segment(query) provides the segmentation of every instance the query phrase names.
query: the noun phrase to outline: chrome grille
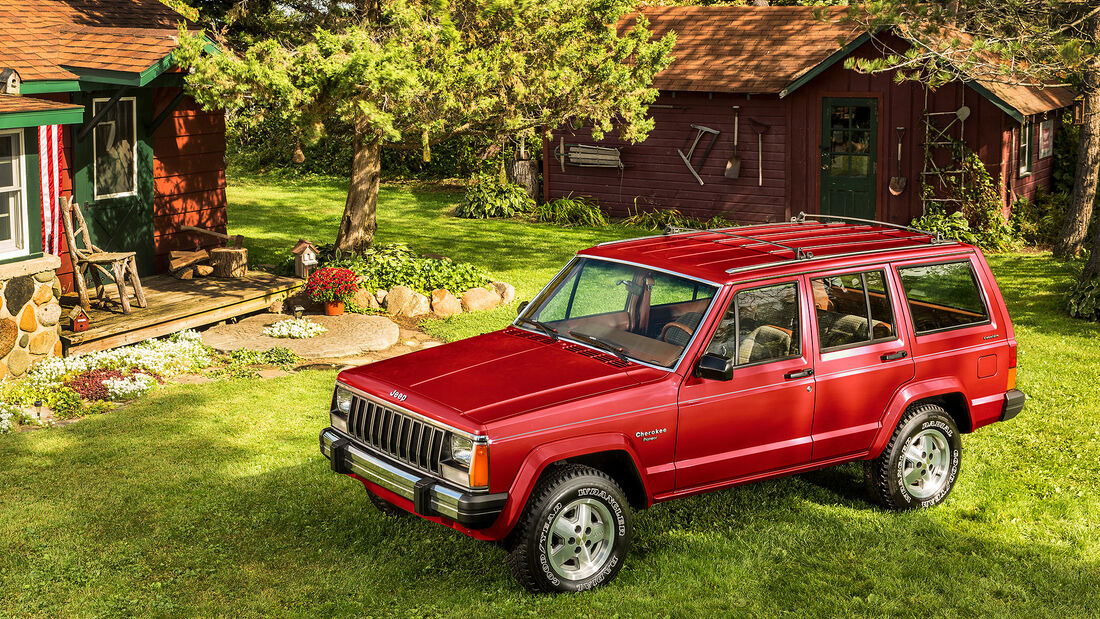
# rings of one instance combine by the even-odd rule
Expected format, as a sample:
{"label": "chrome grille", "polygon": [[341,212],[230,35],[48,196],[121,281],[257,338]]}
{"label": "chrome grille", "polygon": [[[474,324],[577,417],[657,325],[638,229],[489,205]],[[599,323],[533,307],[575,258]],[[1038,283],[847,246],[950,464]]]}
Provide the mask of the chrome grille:
{"label": "chrome grille", "polygon": [[426,423],[416,418],[358,395],[353,395],[347,426],[349,434],[366,444],[403,462],[425,471],[439,474],[444,441],[446,437],[445,430]]}

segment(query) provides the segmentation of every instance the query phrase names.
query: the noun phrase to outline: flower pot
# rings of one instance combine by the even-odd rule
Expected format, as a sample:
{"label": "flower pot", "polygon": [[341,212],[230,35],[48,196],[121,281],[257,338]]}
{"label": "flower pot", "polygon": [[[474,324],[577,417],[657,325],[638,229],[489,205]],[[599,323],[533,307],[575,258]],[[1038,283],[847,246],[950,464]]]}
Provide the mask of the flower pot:
{"label": "flower pot", "polygon": [[344,312],[344,302],[341,301],[324,302],[324,314],[330,316],[342,315]]}

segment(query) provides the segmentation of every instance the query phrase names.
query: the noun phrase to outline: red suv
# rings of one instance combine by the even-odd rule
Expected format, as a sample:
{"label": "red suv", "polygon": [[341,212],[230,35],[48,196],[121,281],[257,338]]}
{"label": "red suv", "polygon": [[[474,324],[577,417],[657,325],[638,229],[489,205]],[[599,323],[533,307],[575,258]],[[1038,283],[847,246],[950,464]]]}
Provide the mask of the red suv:
{"label": "red suv", "polygon": [[518,582],[532,591],[576,591],[608,583],[622,567],[632,538],[631,510],[672,499],[861,459],[872,498],[892,509],[926,508],[944,501],[960,473],[961,434],[1016,415],[1023,407],[1025,394],[1015,389],[1016,344],[1009,316],[993,276],[980,250],[912,228],[848,218],[801,216],[788,223],[705,231],[672,229],[662,235],[607,243],[579,252],[506,329],[341,372],[332,398],[331,425],[320,434],[320,447],[334,470],[361,480],[374,504],[389,514],[413,513],[478,539],[502,542]]}

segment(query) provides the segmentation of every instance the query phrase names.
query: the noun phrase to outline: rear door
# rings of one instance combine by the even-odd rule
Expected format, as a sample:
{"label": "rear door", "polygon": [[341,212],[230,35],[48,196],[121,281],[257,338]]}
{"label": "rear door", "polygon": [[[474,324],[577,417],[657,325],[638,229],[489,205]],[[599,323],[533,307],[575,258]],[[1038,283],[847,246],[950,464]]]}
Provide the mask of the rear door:
{"label": "rear door", "polygon": [[809,317],[804,278],[788,278],[745,285],[735,292],[705,350],[734,360],[733,378],[729,381],[709,380],[690,375],[680,388],[678,432],[676,446],[676,485],[678,489],[700,488],[810,462],[810,435],[814,404],[812,358],[805,344],[809,331],[807,323]]}
{"label": "rear door", "polygon": [[822,461],[867,451],[880,427],[882,417],[893,394],[914,377],[914,361],[904,320],[904,306],[896,284],[891,285],[893,273],[884,265],[812,275],[810,279],[814,302],[815,360],[817,395],[813,425],[813,460]]}

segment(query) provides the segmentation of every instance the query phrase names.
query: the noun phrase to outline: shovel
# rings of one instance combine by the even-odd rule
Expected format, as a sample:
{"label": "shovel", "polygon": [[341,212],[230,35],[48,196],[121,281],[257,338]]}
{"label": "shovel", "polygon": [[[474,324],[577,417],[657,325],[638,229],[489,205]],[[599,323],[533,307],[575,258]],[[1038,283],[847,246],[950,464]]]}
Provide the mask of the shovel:
{"label": "shovel", "polygon": [[739,178],[741,163],[741,157],[737,154],[739,129],[739,112],[740,106],[734,106],[735,116],[735,121],[733,137],[733,154],[726,164],[724,174],[726,178],[734,179]]}
{"label": "shovel", "polygon": [[758,139],[758,186],[763,186],[763,138],[770,127],[770,125],[756,121],[750,118],[749,121],[757,133]]}
{"label": "shovel", "polygon": [[897,148],[897,175],[892,177],[889,182],[889,190],[891,195],[898,196],[904,191],[907,183],[907,179],[901,175],[902,143],[905,131],[905,127],[896,127],[898,145]]}

